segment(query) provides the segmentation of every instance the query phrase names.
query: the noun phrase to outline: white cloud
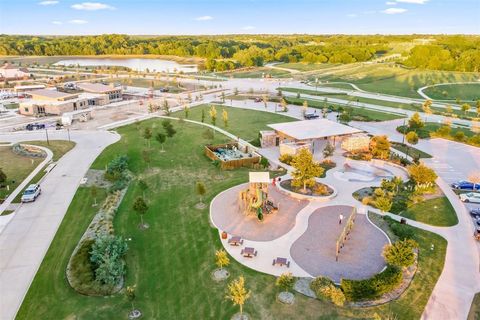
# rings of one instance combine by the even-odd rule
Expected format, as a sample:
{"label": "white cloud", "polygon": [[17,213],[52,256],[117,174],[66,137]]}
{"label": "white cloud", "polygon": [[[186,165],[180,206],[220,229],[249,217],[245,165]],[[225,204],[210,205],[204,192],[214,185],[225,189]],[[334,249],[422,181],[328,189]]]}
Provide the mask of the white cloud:
{"label": "white cloud", "polygon": [[64,23],[61,21],[53,21],[50,23],[57,25],[61,25]]}
{"label": "white cloud", "polygon": [[92,11],[108,9],[112,10],[115,9],[115,8],[107,4],[96,2],[82,2],[84,3],[74,4],[70,7],[77,10],[83,10]]}
{"label": "white cloud", "polygon": [[200,21],[206,21],[211,20],[214,18],[211,16],[205,15],[207,16],[200,16],[196,18],[195,19],[195,20]]}
{"label": "white cloud", "polygon": [[393,6],[391,5],[395,5],[398,3],[394,1],[388,1],[384,4],[388,5]]}
{"label": "white cloud", "polygon": [[59,1],[51,0],[45,0],[47,1],[42,1],[37,4],[45,6],[51,5],[54,5],[59,3]]}
{"label": "white cloud", "polygon": [[419,4],[424,4],[430,0],[396,0],[396,2],[402,3]]}
{"label": "white cloud", "polygon": [[78,24],[76,25],[87,24],[88,22],[88,21],[80,19],[75,19],[67,21],[71,24]]}
{"label": "white cloud", "polygon": [[389,8],[383,11],[382,12],[386,14],[399,14],[404,13],[408,10],[401,8]]}
{"label": "white cloud", "polygon": [[355,14],[351,13],[353,14],[347,14],[347,17],[352,18],[354,18],[358,16],[359,15]]}
{"label": "white cloud", "polygon": [[253,26],[246,26],[241,29],[246,30],[252,30],[256,28]]}

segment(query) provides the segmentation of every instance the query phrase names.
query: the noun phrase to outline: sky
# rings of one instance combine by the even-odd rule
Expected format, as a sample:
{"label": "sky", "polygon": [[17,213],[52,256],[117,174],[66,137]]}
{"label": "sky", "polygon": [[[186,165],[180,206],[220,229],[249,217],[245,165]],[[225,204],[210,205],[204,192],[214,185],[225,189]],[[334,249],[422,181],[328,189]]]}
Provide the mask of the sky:
{"label": "sky", "polygon": [[86,1],[64,0],[0,0],[0,34],[61,35],[76,35],[112,33],[149,35],[245,34],[382,34],[480,34],[480,0],[290,0],[156,0],[90,0]]}

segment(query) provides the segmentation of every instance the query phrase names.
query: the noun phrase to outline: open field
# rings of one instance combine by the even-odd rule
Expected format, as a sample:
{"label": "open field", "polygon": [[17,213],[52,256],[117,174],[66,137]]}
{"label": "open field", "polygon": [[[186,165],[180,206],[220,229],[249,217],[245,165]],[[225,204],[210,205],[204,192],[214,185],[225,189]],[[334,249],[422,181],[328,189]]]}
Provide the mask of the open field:
{"label": "open field", "polygon": [[262,67],[261,68],[257,68],[249,70],[243,70],[221,73],[219,73],[220,76],[238,78],[260,78],[264,77],[281,78],[287,78],[291,76],[291,73],[287,71]]}
{"label": "open field", "polygon": [[424,86],[440,83],[455,82],[463,82],[476,81],[480,78],[480,74],[476,73],[468,73],[441,71],[427,71],[406,69],[392,64],[365,64],[361,66],[356,65],[348,68],[348,65],[329,72],[321,70],[316,74],[312,75],[309,79],[313,82],[317,78],[322,81],[339,82],[348,82],[356,84],[360,88],[367,91],[421,99],[423,98],[417,93],[417,89]]}
{"label": "open field", "polygon": [[[161,120],[155,119],[117,129],[123,139],[106,149],[94,163],[92,168],[103,169],[108,162],[117,155],[127,153],[132,173],[146,181],[150,188],[146,192],[150,209],[144,219],[151,225],[147,231],[140,231],[137,227],[139,219],[131,210],[132,200],[142,193],[136,180],[132,182],[114,220],[116,233],[132,240],[126,258],[128,269],[125,285],[137,285],[136,307],[142,310],[145,319],[228,319],[239,310],[225,300],[226,283],[213,283],[209,274],[214,268],[214,250],[221,247],[218,232],[210,226],[208,209],[198,210],[194,208],[199,198],[193,193],[196,181],[203,181],[208,189],[205,200],[209,202],[213,196],[229,187],[248,181],[248,170],[220,171],[203,154],[203,145],[212,141],[203,137],[204,128],[194,124],[172,122],[179,133],[165,143],[165,153],[160,153],[152,140],[151,159],[150,164],[143,162],[142,151],[146,149],[141,133],[145,127],[153,127],[154,132],[159,129]],[[446,246],[446,241],[434,234],[407,226],[415,231],[415,239],[420,244],[419,271],[407,291],[396,301],[373,308],[354,309],[347,307],[338,308],[329,303],[310,299],[296,293],[295,306],[286,306],[276,302],[275,296],[279,289],[274,286],[274,277],[253,271],[232,260],[228,268],[232,279],[244,274],[247,288],[253,292],[251,298],[246,302],[245,311],[255,319],[323,319],[372,318],[376,314],[382,317],[392,314],[408,319],[418,319],[421,314],[442,269]],[[65,281],[65,268],[70,254],[93,215],[91,194],[88,189],[80,188],[77,193],[61,226],[32,284],[18,315],[17,319],[94,319],[125,318],[131,306],[121,293],[107,298],[83,296],[75,293]],[[226,141],[225,137],[217,134],[214,142]],[[250,110],[250,117],[255,118],[259,113]],[[429,250],[433,243],[436,250]]]}
{"label": "open field", "polygon": [[[262,112],[258,111],[253,114],[256,116],[252,116],[252,111],[243,109],[230,107],[220,105],[216,105],[217,115],[216,126],[225,130],[248,141],[256,139],[260,130],[266,130],[271,129],[265,125],[272,123],[296,121],[296,119],[280,114],[274,114],[266,112]],[[189,115],[188,119],[197,121],[201,121],[202,110],[204,111],[205,117],[204,122],[211,124],[211,120],[209,115],[210,105],[200,105],[189,110]],[[222,118],[222,109],[227,111],[229,120],[228,123],[228,127],[225,127]],[[184,118],[184,111],[173,113],[173,116]]]}
{"label": "open field", "polygon": [[23,180],[43,161],[43,159],[37,158],[31,158],[18,155],[12,152],[11,146],[0,146],[0,167],[7,176],[7,184],[9,185],[10,191],[5,188],[0,188],[0,201],[7,197],[10,193],[14,191]]}
{"label": "open field", "polygon": [[102,80],[109,83],[118,83],[129,86],[145,88],[151,88],[153,84],[154,91],[162,88],[169,88],[169,92],[176,93],[185,91],[185,88],[179,86],[178,82],[176,83],[172,81],[154,80],[147,79],[143,78],[113,78],[109,79]]}
{"label": "open field", "polygon": [[461,101],[475,101],[480,99],[480,81],[479,83],[453,84],[444,85],[438,86],[434,86],[424,89],[423,92],[428,96],[433,99],[442,100],[454,100],[458,99]]}
{"label": "open field", "polygon": [[277,67],[296,70],[303,72],[308,71],[326,69],[324,68],[329,68],[336,65],[337,64],[333,64],[323,63],[324,64],[318,63],[283,63],[279,64],[274,65]]}
{"label": "open field", "polygon": [[384,112],[366,108],[356,107],[351,107],[347,105],[340,104],[328,102],[317,100],[298,98],[290,97],[285,97],[285,100],[289,103],[293,104],[302,105],[304,101],[307,101],[309,107],[321,109],[325,107],[330,107],[335,110],[341,108],[346,111],[349,112],[352,117],[359,117],[358,121],[385,121],[399,119],[406,117],[402,115]]}
{"label": "open field", "polygon": [[457,225],[458,219],[455,211],[446,196],[441,197],[427,200],[420,203],[416,204],[404,211],[398,214],[404,217],[431,225],[444,227]]}

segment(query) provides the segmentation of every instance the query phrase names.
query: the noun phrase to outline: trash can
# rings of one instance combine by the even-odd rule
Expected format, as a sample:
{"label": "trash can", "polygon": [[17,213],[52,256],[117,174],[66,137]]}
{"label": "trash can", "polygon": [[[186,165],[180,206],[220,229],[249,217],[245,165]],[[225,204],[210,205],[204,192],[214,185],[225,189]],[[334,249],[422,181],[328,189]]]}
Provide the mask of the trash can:
{"label": "trash can", "polygon": [[400,223],[403,224],[407,224],[407,223],[406,219],[402,218],[401,217]]}

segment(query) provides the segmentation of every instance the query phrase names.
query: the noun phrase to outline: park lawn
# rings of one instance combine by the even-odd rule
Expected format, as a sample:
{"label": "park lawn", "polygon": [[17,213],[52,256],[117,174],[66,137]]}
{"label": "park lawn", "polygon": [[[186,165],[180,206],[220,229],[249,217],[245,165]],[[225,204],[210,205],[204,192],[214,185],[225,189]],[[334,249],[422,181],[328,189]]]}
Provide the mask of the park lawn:
{"label": "park lawn", "polygon": [[433,157],[429,154],[421,150],[415,148],[411,146],[408,146],[405,144],[400,143],[396,142],[391,142],[391,146],[395,149],[414,158],[420,158],[418,159],[427,158],[431,158]]}
{"label": "park lawn", "polygon": [[[281,114],[277,114],[269,112],[249,110],[221,105],[216,105],[217,115],[216,126],[225,130],[248,141],[256,139],[260,130],[271,130],[271,128],[267,127],[267,124],[285,122],[295,121],[298,120]],[[201,114],[203,109],[205,116],[205,123],[211,124],[210,115],[209,117],[210,104],[203,104],[189,109],[189,120],[201,121]],[[226,110],[228,114],[228,127],[225,127],[222,117],[222,110]],[[172,116],[183,118],[185,117],[184,111],[179,111],[172,114]]]}
{"label": "park lawn", "polygon": [[416,204],[404,211],[399,213],[403,217],[407,218],[428,224],[435,226],[447,227],[456,225],[458,222],[458,218],[455,211],[446,196],[436,198],[427,200]]}
{"label": "park lawn", "polygon": [[451,84],[438,86],[434,86],[426,88],[423,92],[428,96],[433,99],[442,100],[454,100],[459,99],[462,101],[475,101],[480,99],[480,83],[466,83],[464,84]]}
{"label": "park lawn", "polygon": [[9,185],[10,191],[5,188],[0,188],[0,196],[1,202],[12,192],[17,188],[19,184],[23,182],[23,180],[44,160],[39,158],[31,158],[23,156],[18,155],[13,152],[10,146],[0,146],[0,166],[7,177],[7,184]]}
{"label": "park lawn", "polygon": [[178,86],[178,83],[171,81],[156,80],[141,78],[114,78],[110,79],[102,80],[110,83],[121,83],[122,85],[126,85],[136,87],[147,88],[151,88],[153,84],[154,90],[158,90],[162,88],[168,88],[170,93],[176,93],[185,91],[184,88]]}
{"label": "park lawn", "polygon": [[296,63],[285,63],[277,64],[274,66],[282,68],[291,69],[303,72],[308,71],[319,70],[327,68],[329,68],[336,65],[337,64],[319,63],[305,63],[300,62]]}
{"label": "park lawn", "polygon": [[319,87],[329,87],[342,89],[349,90],[355,90],[352,86],[352,85],[348,83],[337,82],[334,82],[330,83],[323,83],[319,84]]}
{"label": "park lawn", "polygon": [[263,67],[261,68],[257,68],[250,70],[245,71],[245,70],[234,71],[226,73],[219,73],[220,76],[230,77],[237,78],[260,78],[264,77],[281,78],[287,78],[291,76],[291,73],[287,71]]}
{"label": "park lawn", "polygon": [[[203,181],[207,188],[207,204],[218,193],[230,187],[248,180],[248,169],[222,171],[213,165],[203,154],[203,145],[212,142],[203,136],[204,128],[187,122],[172,122],[179,133],[165,143],[165,153],[157,152],[158,146],[150,149],[151,161],[145,164],[141,151],[147,149],[141,133],[145,127],[160,127],[161,119],[154,119],[117,129],[123,138],[105,150],[91,167],[102,170],[108,162],[117,155],[126,153],[129,157],[130,169],[135,176],[144,179],[149,187],[145,194],[150,208],[144,219],[151,227],[145,231],[140,231],[137,226],[140,218],[131,211],[132,201],[142,193],[136,180],[132,182],[115,218],[114,225],[117,234],[131,239],[126,259],[128,269],[125,285],[137,285],[136,307],[142,310],[145,319],[228,319],[239,310],[225,299],[226,283],[214,283],[209,276],[214,269],[214,250],[221,248],[218,231],[210,225],[208,208],[202,210],[194,209],[199,197],[195,195],[194,188],[197,181]],[[443,266],[446,243],[441,237],[418,229],[416,237],[421,249],[419,272],[406,293],[398,300],[378,307],[361,309],[341,308],[296,294],[295,306],[286,306],[276,302],[275,297],[279,290],[274,285],[275,278],[242,266],[233,259],[228,267],[232,279],[244,274],[247,288],[252,291],[251,298],[245,303],[245,311],[255,319],[328,319],[371,318],[376,314],[384,317],[392,312],[406,319],[415,319],[419,318]],[[125,318],[131,306],[121,293],[107,298],[83,296],[74,292],[65,281],[65,268],[72,251],[94,214],[91,204],[93,200],[88,189],[80,188],[77,193],[37,275],[34,280],[19,312],[17,319],[106,319]],[[226,138],[217,133],[214,142],[224,142]],[[432,243],[436,246],[434,251],[429,250]]]}
{"label": "park lawn", "polygon": [[316,78],[333,82],[348,82],[356,84],[360,88],[367,91],[421,99],[423,98],[417,93],[418,89],[424,86],[440,83],[457,82],[467,82],[476,81],[479,77],[479,73],[468,73],[444,71],[434,71],[413,69],[412,70],[390,64],[365,64],[361,66],[356,65],[349,68],[340,68],[336,73],[323,74],[321,73],[310,76],[312,81]]}
{"label": "park lawn", "polygon": [[50,140],[48,144],[46,141],[26,141],[21,143],[36,145],[40,146],[45,147],[51,150],[53,154],[52,161],[58,161],[60,158],[74,147],[76,143],[72,141],[62,140]]}
{"label": "park lawn", "polygon": [[477,293],[474,297],[470,311],[467,319],[470,320],[476,320],[480,319],[480,293]]}
{"label": "park lawn", "polygon": [[[349,112],[352,117],[360,117],[359,121],[363,121],[367,122],[372,121],[386,121],[405,118],[404,115],[389,113],[362,107],[353,107],[341,104],[327,102],[327,105],[336,109],[340,107]],[[320,100],[307,99],[290,97],[284,97],[288,103],[298,105],[302,105],[304,101],[307,101],[309,107],[313,108],[322,109],[325,107],[325,102]]]}

